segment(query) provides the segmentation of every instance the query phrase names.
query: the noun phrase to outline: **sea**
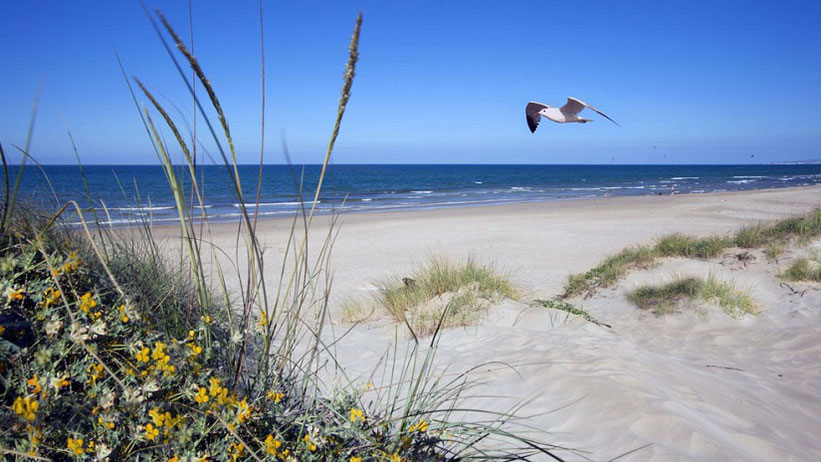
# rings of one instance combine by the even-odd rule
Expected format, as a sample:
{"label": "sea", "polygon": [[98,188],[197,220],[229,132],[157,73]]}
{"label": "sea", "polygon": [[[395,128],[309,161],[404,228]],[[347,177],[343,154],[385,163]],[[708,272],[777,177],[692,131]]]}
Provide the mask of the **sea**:
{"label": "sea", "polygon": [[[689,194],[815,185],[821,183],[821,164],[770,165],[372,165],[329,165],[317,207],[318,213],[368,213],[453,207],[584,199],[618,196]],[[20,188],[20,198],[39,207],[55,209],[72,199],[87,211],[94,205],[103,223],[125,225],[145,220],[161,223],[175,220],[177,216],[173,196],[161,166],[83,166],[27,165]],[[293,216],[312,200],[321,167],[317,165],[264,165],[257,211],[258,165],[241,165],[238,169],[246,207],[261,217]],[[197,175],[204,200],[204,210],[211,221],[231,221],[240,219],[239,203],[229,172],[224,166],[198,166]],[[188,178],[188,168],[178,167],[180,178]],[[190,180],[185,182],[186,201],[190,201]],[[8,172],[13,177],[17,169],[12,165]]]}

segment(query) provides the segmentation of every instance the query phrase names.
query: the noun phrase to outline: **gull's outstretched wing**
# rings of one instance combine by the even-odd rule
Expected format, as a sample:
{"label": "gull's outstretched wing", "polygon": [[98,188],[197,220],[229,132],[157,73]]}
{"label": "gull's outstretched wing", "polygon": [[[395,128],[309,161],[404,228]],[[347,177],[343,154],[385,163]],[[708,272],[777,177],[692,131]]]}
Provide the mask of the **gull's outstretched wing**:
{"label": "gull's outstretched wing", "polygon": [[535,132],[535,131],[539,124],[541,117],[537,112],[549,107],[541,103],[535,102],[529,102],[526,106],[526,117],[527,123],[531,133]]}
{"label": "gull's outstretched wing", "polygon": [[563,106],[559,109],[564,113],[569,114],[577,114],[585,108],[591,109],[612,122],[618,126],[620,126],[618,123],[602,112],[586,103],[582,101],[572,97],[568,97],[568,102]]}

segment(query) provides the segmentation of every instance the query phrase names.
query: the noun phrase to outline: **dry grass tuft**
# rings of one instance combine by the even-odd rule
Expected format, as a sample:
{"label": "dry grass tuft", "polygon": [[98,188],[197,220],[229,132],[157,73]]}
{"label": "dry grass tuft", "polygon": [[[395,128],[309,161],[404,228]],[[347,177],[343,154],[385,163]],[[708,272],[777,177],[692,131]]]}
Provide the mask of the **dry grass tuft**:
{"label": "dry grass tuft", "polygon": [[441,257],[433,257],[426,266],[414,272],[410,278],[395,279],[381,285],[385,288],[379,292],[378,301],[395,319],[408,325],[416,336],[426,336],[434,333],[437,329],[472,325],[478,321],[492,303],[505,298],[516,298],[516,290],[507,278],[497,273],[492,266],[479,265],[473,258],[458,264]]}
{"label": "dry grass tuft", "polygon": [[677,278],[670,282],[662,285],[647,285],[636,288],[628,294],[628,300],[642,309],[651,311],[658,316],[675,313],[684,302],[692,302],[698,299],[704,302],[715,303],[733,318],[738,319],[749,313],[754,315],[759,312],[760,306],[748,294],[738,289],[729,283],[720,281],[711,275],[707,280],[692,277],[684,278]]}

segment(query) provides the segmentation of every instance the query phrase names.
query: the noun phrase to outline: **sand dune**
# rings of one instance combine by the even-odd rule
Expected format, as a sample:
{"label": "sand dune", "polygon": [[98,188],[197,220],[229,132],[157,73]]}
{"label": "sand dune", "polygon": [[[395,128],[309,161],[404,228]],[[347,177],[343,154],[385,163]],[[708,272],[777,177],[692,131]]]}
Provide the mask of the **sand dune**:
{"label": "sand dune", "polygon": [[[821,460],[821,294],[818,285],[807,285],[803,296],[780,286],[775,276],[785,263],[770,263],[760,254],[745,267],[734,261],[668,260],[651,269],[635,272],[620,283],[580,302],[593,316],[613,326],[608,329],[574,318],[567,321],[553,312],[510,301],[494,308],[479,326],[445,332],[436,357],[441,367],[459,371],[483,363],[502,362],[516,368],[488,365],[474,376],[483,383],[473,392],[510,398],[473,398],[469,405],[502,410],[523,398],[532,399],[524,411],[535,416],[527,422],[549,433],[543,439],[585,451],[563,454],[569,460],[606,460],[638,448],[622,460]],[[673,232],[700,234],[728,232],[755,222],[803,213],[821,204],[821,187],[696,195],[636,197],[343,216],[333,255],[334,284],[331,305],[337,320],[341,300],[368,293],[388,275],[403,276],[432,253],[496,262],[526,293],[522,300],[557,295],[568,274],[585,270],[621,248]],[[735,320],[716,308],[708,306],[661,318],[639,310],[626,301],[625,292],[643,282],[658,282],[677,274],[706,276],[709,272],[747,289],[763,306],[761,315]],[[336,355],[350,377],[366,377],[402,328],[386,321],[354,327],[336,346]],[[261,235],[269,250],[269,261],[277,261],[290,223],[285,220],[265,220]],[[225,249],[234,246],[235,225],[216,225],[216,243]],[[320,216],[315,231],[320,237],[328,220]],[[273,279],[277,268],[267,268]],[[337,335],[347,326],[336,326]]]}

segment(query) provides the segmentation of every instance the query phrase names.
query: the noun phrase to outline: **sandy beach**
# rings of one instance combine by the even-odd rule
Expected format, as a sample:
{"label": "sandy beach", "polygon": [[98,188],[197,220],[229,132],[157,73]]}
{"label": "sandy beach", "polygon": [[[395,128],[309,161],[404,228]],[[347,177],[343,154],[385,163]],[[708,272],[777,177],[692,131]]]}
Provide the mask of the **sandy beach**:
{"label": "sandy beach", "polygon": [[[335,347],[337,358],[348,376],[366,381],[391,343],[407,344],[404,330],[386,317],[352,327],[340,322],[340,306],[345,299],[368,297],[388,276],[403,277],[434,253],[456,259],[472,256],[505,272],[524,295],[492,307],[478,326],[449,330],[441,339],[436,359],[443,369],[457,372],[486,363],[473,377],[482,383],[472,393],[506,398],[470,398],[469,404],[503,411],[522,399],[530,400],[519,414],[533,416],[525,423],[546,432],[545,440],[582,451],[561,454],[569,460],[607,460],[639,448],[621,460],[818,460],[821,456],[819,433],[821,426],[821,296],[818,285],[806,284],[804,294],[790,293],[775,277],[790,261],[789,253],[777,263],[767,261],[760,253],[743,268],[731,258],[713,261],[669,259],[652,268],[631,273],[626,279],[579,303],[596,318],[612,326],[608,329],[576,318],[567,321],[546,310],[529,307],[529,299],[559,295],[568,274],[585,271],[622,248],[676,232],[700,235],[731,232],[746,225],[805,213],[821,205],[821,187],[808,187],[727,193],[610,198],[341,216],[331,259],[333,286],[330,303],[335,335],[351,329]],[[659,317],[638,310],[625,299],[625,291],[642,282],[656,282],[678,274],[712,275],[736,282],[761,303],[763,312],[737,320],[713,309]],[[291,222],[280,218],[260,222],[260,239],[266,244],[266,261],[279,262]],[[230,251],[236,244],[236,224],[212,224],[215,244]],[[318,242],[327,231],[329,216],[318,216],[312,228]],[[275,279],[279,268],[267,267],[265,272]]]}

